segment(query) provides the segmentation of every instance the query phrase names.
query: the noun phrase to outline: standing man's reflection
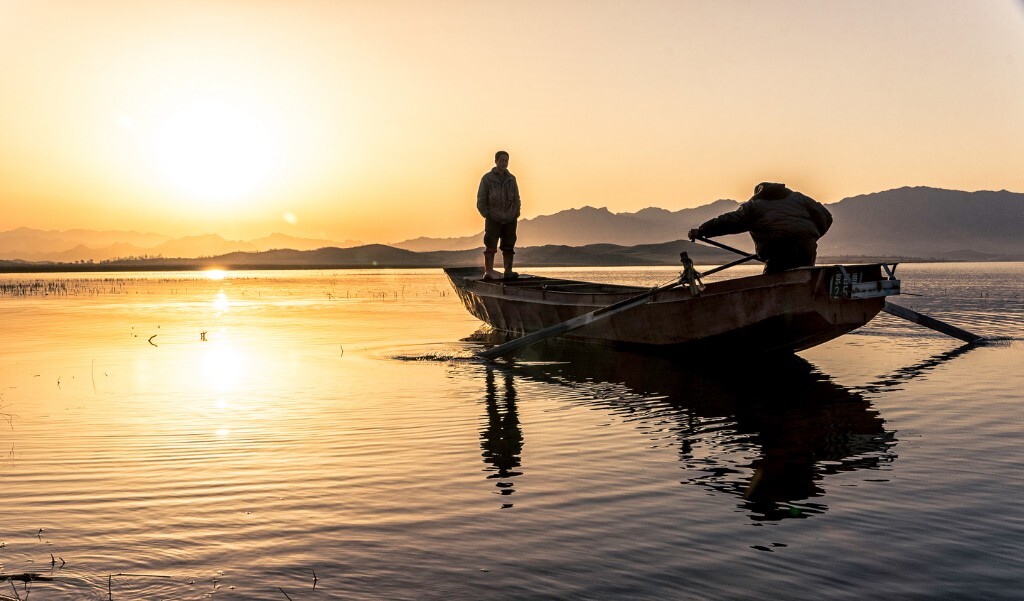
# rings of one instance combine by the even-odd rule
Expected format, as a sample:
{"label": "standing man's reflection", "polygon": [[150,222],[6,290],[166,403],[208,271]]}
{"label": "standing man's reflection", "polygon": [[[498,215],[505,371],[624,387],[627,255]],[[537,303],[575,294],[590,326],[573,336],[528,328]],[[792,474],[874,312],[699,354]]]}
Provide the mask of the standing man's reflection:
{"label": "standing man's reflection", "polygon": [[[523,439],[516,407],[516,393],[513,376],[509,373],[503,373],[503,390],[499,398],[494,369],[490,366],[486,366],[486,401],[487,421],[481,433],[481,444],[483,460],[491,466],[485,470],[494,472],[486,476],[490,479],[500,480],[496,483],[501,495],[511,495],[514,491],[514,484],[509,480],[523,472],[515,470],[520,466],[520,455],[522,451]],[[511,507],[512,503],[505,503],[503,507]]]}

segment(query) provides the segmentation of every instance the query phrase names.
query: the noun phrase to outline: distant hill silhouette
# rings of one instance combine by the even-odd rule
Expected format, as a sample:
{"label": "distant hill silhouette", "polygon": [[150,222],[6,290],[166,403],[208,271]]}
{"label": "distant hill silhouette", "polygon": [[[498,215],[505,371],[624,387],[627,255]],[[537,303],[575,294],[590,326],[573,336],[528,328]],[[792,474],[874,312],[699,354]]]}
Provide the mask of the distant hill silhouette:
{"label": "distant hill silhouette", "polygon": [[[966,192],[923,187],[908,187],[853,197],[826,205],[836,218],[832,230],[819,242],[820,257],[862,257],[935,260],[1024,261],[1024,194],[1005,191]],[[0,233],[0,265],[17,266],[27,262],[109,262],[118,258],[147,258],[146,265],[168,264],[168,259],[186,259],[178,264],[208,264],[195,258],[206,257],[248,265],[429,266],[452,264],[477,264],[481,248],[481,233],[458,238],[423,238],[387,245],[305,239],[277,234],[253,241],[228,241],[215,234],[174,239],[150,233],[74,230],[59,232],[20,228]],[[517,265],[605,265],[677,263],[679,243],[689,229],[718,214],[737,208],[738,201],[720,200],[704,206],[676,211],[650,207],[634,213],[613,213],[605,208],[585,207],[520,221]],[[746,234],[722,237],[724,243],[749,251],[753,248]],[[667,243],[673,250],[653,250]]]}
{"label": "distant hill silhouette", "polygon": [[1001,191],[964,192],[923,187],[905,187],[899,189],[848,198],[828,206],[834,217],[833,229],[821,240],[821,252],[828,254],[874,254],[910,255],[945,259],[1004,258],[1019,260],[1024,257],[1024,194]]}
{"label": "distant hill silhouette", "polygon": [[7,259],[48,260],[70,260],[110,258],[118,255],[95,257],[86,256],[91,249],[113,247],[113,252],[127,251],[155,247],[168,241],[169,237],[157,234],[120,231],[68,230],[64,231],[42,230],[23,227],[0,233],[0,257]]}
{"label": "distant hill silhouette", "polygon": [[214,256],[232,252],[257,252],[275,249],[312,250],[333,246],[338,247],[361,246],[363,242],[348,240],[340,243],[329,240],[300,238],[277,233],[250,241],[227,240],[217,234],[210,234],[178,238],[127,231],[107,231],[101,232],[86,230],[48,231],[25,228],[0,233],[0,259],[14,260],[68,262],[87,261],[101,262],[119,258],[165,257],[172,258],[190,258]]}
{"label": "distant hill silhouette", "polygon": [[430,258],[422,254],[379,244],[372,244],[349,248],[328,247],[309,251],[302,251],[287,249],[247,253],[238,252],[200,260],[208,265],[243,266],[255,265],[274,266],[299,266],[310,265],[339,267],[405,267],[430,266],[434,264]]}

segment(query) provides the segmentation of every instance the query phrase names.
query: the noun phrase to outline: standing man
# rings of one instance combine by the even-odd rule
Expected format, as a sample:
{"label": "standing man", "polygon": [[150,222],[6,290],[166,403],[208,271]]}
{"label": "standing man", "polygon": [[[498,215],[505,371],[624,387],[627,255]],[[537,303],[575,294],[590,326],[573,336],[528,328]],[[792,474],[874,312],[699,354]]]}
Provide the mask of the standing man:
{"label": "standing man", "polygon": [[[520,215],[521,203],[518,186],[515,176],[508,171],[509,153],[500,149],[495,155],[495,167],[482,176],[477,195],[477,209],[485,221],[484,244],[485,248],[484,253],[485,264],[484,279],[516,279],[519,275],[512,271],[517,222]],[[499,247],[502,251],[504,268],[503,276],[494,270],[495,255]]]}
{"label": "standing man", "polygon": [[755,244],[755,252],[765,264],[763,274],[775,273],[803,266],[813,266],[816,260],[817,240],[827,232],[833,221],[832,215],[824,206],[808,196],[790,190],[784,184],[764,182],[755,187],[754,195],[737,209],[714,218],[689,231],[688,236],[691,241],[699,237],[712,237],[745,232],[749,232]]}

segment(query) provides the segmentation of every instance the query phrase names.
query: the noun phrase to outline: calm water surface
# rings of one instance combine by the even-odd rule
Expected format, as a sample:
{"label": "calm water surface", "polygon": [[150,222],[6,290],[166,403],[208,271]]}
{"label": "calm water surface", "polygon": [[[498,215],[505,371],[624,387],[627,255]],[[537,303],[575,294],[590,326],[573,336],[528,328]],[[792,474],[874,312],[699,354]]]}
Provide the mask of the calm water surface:
{"label": "calm water surface", "polygon": [[[859,331],[785,361],[700,363],[553,344],[531,349],[514,361],[489,364],[472,359],[481,324],[463,310],[440,270],[280,272],[239,272],[210,277],[194,273],[0,275],[0,574],[38,573],[54,580],[0,584],[0,597],[43,599],[864,599],[1020,599],[1024,585],[1024,407],[1024,264],[900,265],[904,293],[898,303],[1000,341],[975,347],[883,314]],[[532,270],[644,285],[664,284],[677,273],[672,268]],[[746,266],[721,273],[724,278],[757,271]]]}

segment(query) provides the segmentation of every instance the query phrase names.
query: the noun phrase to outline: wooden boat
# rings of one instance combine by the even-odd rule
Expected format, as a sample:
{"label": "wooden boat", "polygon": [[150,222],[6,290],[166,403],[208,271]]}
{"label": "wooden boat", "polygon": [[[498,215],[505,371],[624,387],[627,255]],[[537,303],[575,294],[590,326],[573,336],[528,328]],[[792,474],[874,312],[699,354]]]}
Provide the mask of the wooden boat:
{"label": "wooden boat", "polygon": [[[795,352],[827,342],[867,323],[884,308],[886,296],[899,294],[900,282],[894,275],[895,264],[875,263],[851,265],[827,265],[801,268],[775,274],[759,275],[712,282],[702,287],[683,285],[653,295],[643,304],[577,328],[563,337],[601,344],[697,350],[727,350],[733,353]],[[529,334],[649,291],[641,287],[595,283],[528,275],[511,280],[483,280],[479,268],[445,268],[444,270],[469,313],[496,329],[516,334]]]}

